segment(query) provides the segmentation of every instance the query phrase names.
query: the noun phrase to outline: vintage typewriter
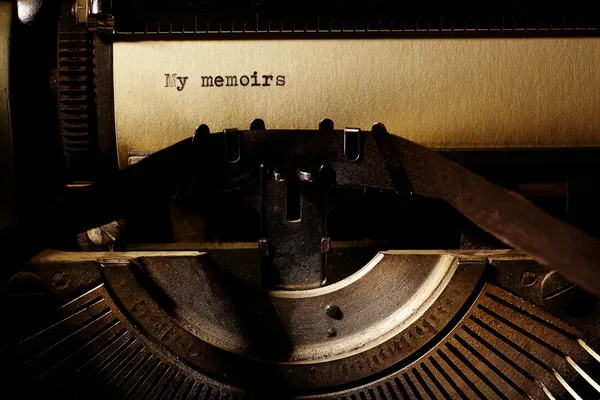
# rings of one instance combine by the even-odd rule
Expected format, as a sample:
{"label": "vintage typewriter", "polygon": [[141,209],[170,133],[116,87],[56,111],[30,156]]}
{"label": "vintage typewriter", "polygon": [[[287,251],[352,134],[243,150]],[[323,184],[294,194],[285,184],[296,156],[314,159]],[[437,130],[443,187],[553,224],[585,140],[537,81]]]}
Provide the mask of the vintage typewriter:
{"label": "vintage typewriter", "polygon": [[600,17],[592,3],[506,2],[480,4],[388,1],[156,0],[22,0],[0,3],[0,229],[1,302],[0,357],[3,399],[426,399],[600,399],[600,249],[596,239],[600,234]]}

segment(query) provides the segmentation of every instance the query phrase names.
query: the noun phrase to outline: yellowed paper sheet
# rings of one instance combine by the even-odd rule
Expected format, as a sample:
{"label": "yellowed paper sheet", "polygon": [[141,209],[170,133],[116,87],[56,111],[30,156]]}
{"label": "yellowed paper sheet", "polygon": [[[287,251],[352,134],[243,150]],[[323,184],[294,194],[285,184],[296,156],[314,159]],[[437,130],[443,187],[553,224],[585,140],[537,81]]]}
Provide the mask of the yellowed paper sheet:
{"label": "yellowed paper sheet", "polygon": [[600,38],[535,39],[428,39],[268,40],[262,41],[236,40],[117,42],[114,46],[114,68],[116,124],[120,162],[124,167],[129,151],[154,151],[192,135],[195,127],[204,122],[214,131],[234,127],[246,129],[254,118],[263,118],[268,128],[315,128],[322,118],[332,118],[337,128],[356,127],[367,129],[376,121],[383,122],[390,131],[431,147],[455,147],[600,146]]}

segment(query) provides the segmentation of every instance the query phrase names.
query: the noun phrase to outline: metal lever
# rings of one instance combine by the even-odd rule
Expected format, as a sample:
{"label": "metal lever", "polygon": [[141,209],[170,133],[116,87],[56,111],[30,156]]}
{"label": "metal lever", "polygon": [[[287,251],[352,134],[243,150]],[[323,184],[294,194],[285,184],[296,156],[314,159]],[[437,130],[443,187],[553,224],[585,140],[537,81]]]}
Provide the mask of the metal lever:
{"label": "metal lever", "polygon": [[[375,124],[372,129],[374,138],[391,176],[406,176],[414,194],[444,200],[477,225],[508,245],[526,253],[540,263],[558,271],[567,279],[596,294],[600,294],[600,245],[596,239],[543,211],[521,196],[492,183],[437,153],[415,143],[397,136],[390,135],[382,124]],[[405,186],[398,187],[401,180],[393,179],[395,185],[399,190]]]}

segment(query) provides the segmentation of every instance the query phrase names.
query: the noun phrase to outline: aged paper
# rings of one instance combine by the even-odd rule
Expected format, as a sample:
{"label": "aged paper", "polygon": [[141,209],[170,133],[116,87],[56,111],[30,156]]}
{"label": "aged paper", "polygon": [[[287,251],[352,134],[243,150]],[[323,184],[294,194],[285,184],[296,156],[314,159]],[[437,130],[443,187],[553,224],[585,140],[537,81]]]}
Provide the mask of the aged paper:
{"label": "aged paper", "polygon": [[591,146],[600,145],[600,38],[450,39],[243,40],[229,40],[117,42],[114,46],[114,68],[116,124],[120,162],[124,167],[129,151],[154,151],[192,135],[196,125],[207,123],[213,132],[232,127],[247,129],[254,118],[263,118],[268,128],[316,128],[319,120],[331,117],[337,128],[356,127],[367,129],[376,121],[383,122],[390,131],[431,147],[478,147]]}

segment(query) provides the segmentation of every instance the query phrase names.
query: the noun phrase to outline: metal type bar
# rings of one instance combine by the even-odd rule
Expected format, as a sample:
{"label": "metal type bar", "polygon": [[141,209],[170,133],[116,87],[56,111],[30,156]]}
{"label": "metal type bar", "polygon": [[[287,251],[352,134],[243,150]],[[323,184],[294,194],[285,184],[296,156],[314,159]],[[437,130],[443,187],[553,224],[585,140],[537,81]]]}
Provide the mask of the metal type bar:
{"label": "metal type bar", "polygon": [[[569,280],[596,294],[600,294],[600,247],[595,239],[539,209],[530,202],[516,194],[493,184],[437,153],[400,137],[389,135],[381,123],[373,126],[373,135],[380,150],[393,148],[396,152],[382,151],[382,157],[392,176],[406,176],[412,193],[446,201],[481,228],[489,232],[505,243],[532,256],[535,260],[560,272]],[[142,207],[152,201],[164,200],[172,196],[178,184],[188,178],[195,168],[195,151],[190,138],[152,155],[134,165],[82,190],[76,195],[59,204],[55,204],[30,215],[20,223],[0,233],[0,245],[3,255],[15,266],[44,248],[53,245],[60,238],[115,220],[131,209]],[[262,137],[268,143],[270,137],[277,139],[277,134]],[[406,185],[399,190],[406,191]]]}

